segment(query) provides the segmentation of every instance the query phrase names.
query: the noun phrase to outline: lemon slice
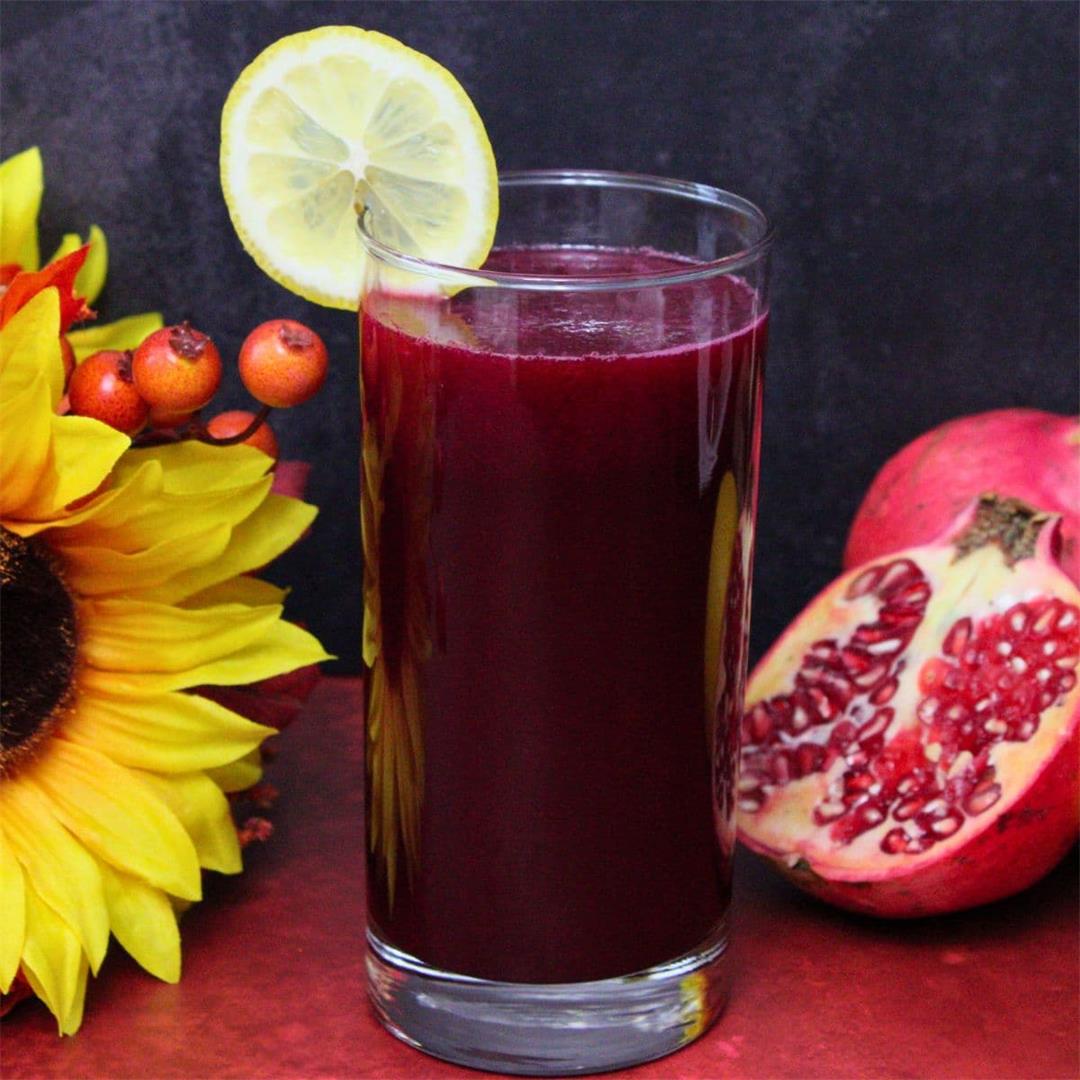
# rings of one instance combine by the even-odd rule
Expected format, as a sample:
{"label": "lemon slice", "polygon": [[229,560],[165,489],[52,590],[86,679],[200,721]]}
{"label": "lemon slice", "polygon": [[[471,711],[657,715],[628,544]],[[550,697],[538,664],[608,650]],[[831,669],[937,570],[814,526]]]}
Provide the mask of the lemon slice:
{"label": "lemon slice", "polygon": [[493,153],[478,113],[457,80],[434,60],[383,34],[348,26],[329,26],[281,38],[261,53],[241,74],[228,95],[222,115],[220,166],[223,191],[234,226],[245,248],[266,273],[288,289],[319,304],[356,310],[364,275],[365,253],[357,230],[357,207],[368,207],[375,236],[410,255],[466,267],[480,266],[493,242],[498,206],[497,176]]}

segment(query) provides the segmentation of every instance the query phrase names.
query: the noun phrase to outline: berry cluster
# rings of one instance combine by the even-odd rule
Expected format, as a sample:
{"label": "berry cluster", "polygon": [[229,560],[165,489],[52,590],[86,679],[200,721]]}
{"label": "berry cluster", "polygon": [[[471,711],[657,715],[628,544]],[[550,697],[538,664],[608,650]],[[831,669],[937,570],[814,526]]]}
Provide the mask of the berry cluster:
{"label": "berry cluster", "polygon": [[73,414],[97,419],[134,438],[148,427],[152,429],[137,441],[143,443],[192,438],[220,446],[244,442],[277,459],[278,443],[266,419],[272,409],[297,406],[316,394],[325,380],[328,363],[327,349],[317,334],[302,324],[285,318],[263,322],[248,335],[239,352],[239,374],[246,388],[262,407],[257,413],[237,410],[221,413],[204,424],[199,413],[212,400],[222,381],[222,358],[211,338],[186,322],[154,331],[133,352],[103,351],[91,355],[76,367],[70,347],[62,337],[69,408]]}

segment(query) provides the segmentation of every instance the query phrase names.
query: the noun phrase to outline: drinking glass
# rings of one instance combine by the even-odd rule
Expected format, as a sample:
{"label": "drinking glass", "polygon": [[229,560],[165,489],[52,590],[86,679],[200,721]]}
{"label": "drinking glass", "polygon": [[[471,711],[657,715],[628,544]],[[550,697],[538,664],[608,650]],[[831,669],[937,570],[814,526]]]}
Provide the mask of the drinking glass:
{"label": "drinking glass", "polygon": [[759,450],[762,369],[767,337],[769,225],[746,199],[700,184],[605,172],[547,171],[504,175],[495,248],[479,271],[437,264],[414,255],[384,207],[364,210],[359,225],[369,264],[360,308],[369,991],[384,1025],[405,1041],[441,1058],[505,1073],[564,1074],[615,1068],[667,1054],[702,1034],[725,1005],[736,754],[744,680]]}

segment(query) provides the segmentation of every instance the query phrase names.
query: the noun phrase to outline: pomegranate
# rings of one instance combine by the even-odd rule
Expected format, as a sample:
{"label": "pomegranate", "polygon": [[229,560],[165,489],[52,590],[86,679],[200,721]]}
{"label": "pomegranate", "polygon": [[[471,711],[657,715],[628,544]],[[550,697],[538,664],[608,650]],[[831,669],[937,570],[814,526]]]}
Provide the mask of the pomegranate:
{"label": "pomegranate", "polygon": [[974,498],[988,491],[1020,499],[1045,511],[1062,514],[1060,566],[1080,585],[1080,426],[1076,418],[1019,408],[992,411],[952,420],[921,435],[886,462],[873,481],[853,521],[844,555],[844,566],[849,568],[912,545],[927,543],[939,535]]}
{"label": "pomegranate", "polygon": [[1058,521],[1017,501],[980,498],[942,539],[864,564],[840,577],[812,601],[756,668],[750,680],[742,722],[741,773],[737,795],[740,838],[810,891],[837,905],[872,914],[903,917],[945,912],[981,904],[1020,891],[1058,863],[1077,836],[1080,624],[1080,593],[1052,558]]}

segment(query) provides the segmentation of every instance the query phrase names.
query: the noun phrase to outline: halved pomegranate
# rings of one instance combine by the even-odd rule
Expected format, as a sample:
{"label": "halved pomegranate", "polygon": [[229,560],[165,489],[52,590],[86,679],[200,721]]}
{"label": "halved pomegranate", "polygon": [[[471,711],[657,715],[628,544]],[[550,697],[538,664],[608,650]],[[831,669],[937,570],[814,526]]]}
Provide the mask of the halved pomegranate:
{"label": "halved pomegranate", "polygon": [[1058,522],[1016,500],[980,499],[940,541],[865,564],[841,576],[810,604],[760,663],[750,679],[744,712],[738,801],[740,838],[808,890],[843,907],[879,915],[918,916],[969,907],[1015,893],[1033,883],[1057,863],[1077,838],[1080,752],[1080,593],[1052,558]]}

